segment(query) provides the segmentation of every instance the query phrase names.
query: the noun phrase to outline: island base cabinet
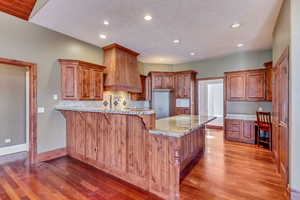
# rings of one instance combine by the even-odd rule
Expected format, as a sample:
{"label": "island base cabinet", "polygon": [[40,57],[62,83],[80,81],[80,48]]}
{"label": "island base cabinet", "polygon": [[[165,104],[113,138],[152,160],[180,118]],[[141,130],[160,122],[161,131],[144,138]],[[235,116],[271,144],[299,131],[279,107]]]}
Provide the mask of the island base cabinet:
{"label": "island base cabinet", "polygon": [[204,126],[187,135],[180,137],[176,137],[150,134],[149,130],[155,128],[155,114],[151,115],[135,115],[113,114],[90,112],[68,111],[61,111],[66,118],[67,128],[67,151],[69,156],[76,159],[93,166],[107,173],[167,200],[179,200],[180,184],[180,178],[182,173],[191,161],[199,157],[204,150],[205,146],[205,137]]}
{"label": "island base cabinet", "polygon": [[175,137],[164,136],[158,135],[150,135],[150,177],[150,192],[165,199],[172,200],[180,200],[180,179],[181,175],[188,164],[193,160],[199,157],[203,152],[205,148],[205,132],[204,128],[200,128],[185,136],[179,138]]}
{"label": "island base cabinet", "polygon": [[151,125],[151,119],[146,118],[150,118],[156,119],[150,115],[142,116],[132,115],[110,114],[69,111],[63,111],[67,124],[67,149],[68,155],[83,162],[87,163],[95,167],[143,189],[148,191],[149,161],[149,155],[147,147],[148,133],[146,126]]}

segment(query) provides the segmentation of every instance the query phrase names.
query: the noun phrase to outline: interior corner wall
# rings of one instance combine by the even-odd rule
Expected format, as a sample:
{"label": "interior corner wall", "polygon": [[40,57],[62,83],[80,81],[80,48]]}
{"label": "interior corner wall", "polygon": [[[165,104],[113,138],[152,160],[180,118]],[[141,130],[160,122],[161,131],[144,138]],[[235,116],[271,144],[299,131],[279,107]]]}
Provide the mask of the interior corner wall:
{"label": "interior corner wall", "polygon": [[173,66],[173,71],[193,70],[198,72],[197,77],[199,78],[203,78],[219,76],[224,76],[224,72],[242,70],[264,68],[263,64],[266,62],[272,61],[272,49],[267,50],[249,51],[244,51],[221,57],[219,57],[198,61],[188,63],[178,64]]}
{"label": "interior corner wall", "polygon": [[103,64],[103,53],[101,48],[88,44],[59,33],[47,29],[30,23],[4,13],[0,12],[1,35],[0,40],[0,57],[30,62],[37,64],[37,102],[39,107],[45,107],[45,113],[38,114],[37,140],[38,146],[38,153],[49,151],[65,147],[66,143],[66,127],[64,118],[61,113],[54,110],[54,106],[59,102],[53,99],[53,95],[56,94],[60,95],[60,73],[57,59],[61,58],[70,59],[77,59],[98,64]]}
{"label": "interior corner wall", "polygon": [[285,49],[289,47],[291,42],[291,18],[290,0],[285,0],[283,3],[282,7],[279,14],[276,25],[273,32],[273,63],[276,64],[278,60],[281,56],[285,50]]}
{"label": "interior corner wall", "polygon": [[143,63],[143,74],[146,75],[150,72],[153,71],[171,72],[173,71],[173,65],[171,64],[155,64],[147,63]]}
{"label": "interior corner wall", "polygon": [[291,34],[290,57],[290,109],[289,107],[290,113],[289,112],[290,118],[290,183],[291,189],[300,192],[300,136],[299,132],[300,128],[300,120],[299,116],[300,110],[300,81],[299,77],[300,73],[300,25],[299,21],[300,17],[300,0],[291,0]]}

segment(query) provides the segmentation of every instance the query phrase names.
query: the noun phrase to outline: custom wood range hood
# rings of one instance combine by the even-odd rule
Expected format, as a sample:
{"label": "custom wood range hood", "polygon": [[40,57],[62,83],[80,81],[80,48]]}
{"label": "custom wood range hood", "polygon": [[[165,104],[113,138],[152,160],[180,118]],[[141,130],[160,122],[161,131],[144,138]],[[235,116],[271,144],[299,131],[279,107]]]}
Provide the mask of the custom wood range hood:
{"label": "custom wood range hood", "polygon": [[107,67],[105,71],[105,76],[104,89],[108,91],[124,91],[137,93],[141,93],[141,83],[139,69],[138,70],[137,56],[140,54],[115,43],[110,45],[103,47],[104,53],[104,65]]}

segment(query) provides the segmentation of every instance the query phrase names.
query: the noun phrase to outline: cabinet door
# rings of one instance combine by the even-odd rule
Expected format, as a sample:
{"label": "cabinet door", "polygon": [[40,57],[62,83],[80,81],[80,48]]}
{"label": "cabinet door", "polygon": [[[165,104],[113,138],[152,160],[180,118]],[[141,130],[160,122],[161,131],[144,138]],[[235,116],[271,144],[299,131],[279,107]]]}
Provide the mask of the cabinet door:
{"label": "cabinet door", "polygon": [[73,100],[78,98],[77,87],[77,65],[75,64],[70,64],[64,63],[66,64],[62,64],[61,69],[61,80],[62,98],[65,100]]}
{"label": "cabinet door", "polygon": [[268,101],[272,101],[273,86],[272,82],[273,84],[273,72],[272,68],[268,68],[266,72],[266,100]]}
{"label": "cabinet door", "polygon": [[246,89],[247,93],[246,93],[248,102],[249,101],[264,101],[266,96],[265,97],[266,87],[265,85],[266,81],[266,75],[265,71],[260,71],[258,72],[247,72],[246,75]]}
{"label": "cabinet door", "polygon": [[165,74],[167,75],[163,75],[162,78],[162,89],[173,89],[174,87],[174,79],[173,75]]}
{"label": "cabinet door", "polygon": [[244,121],[243,124],[243,131],[241,133],[241,140],[248,143],[253,143],[254,145],[255,141],[255,125],[253,121]]}
{"label": "cabinet door", "polygon": [[176,89],[175,87],[176,94],[176,98],[183,98],[185,97],[184,93],[185,85],[185,78],[184,74],[176,74]]}
{"label": "cabinet door", "polygon": [[80,99],[83,100],[89,100],[93,99],[93,90],[92,86],[93,70],[85,67],[80,67],[79,71],[80,87]]}
{"label": "cabinet door", "polygon": [[191,96],[191,80],[192,82],[191,78],[191,75],[189,74],[185,74],[184,77],[184,98],[190,98]]}
{"label": "cabinet door", "polygon": [[94,100],[103,100],[103,72],[98,70],[92,70],[92,89],[93,93],[91,97]]}
{"label": "cabinet door", "polygon": [[227,100],[237,101],[246,100],[246,88],[245,73],[235,73],[231,74],[228,74],[227,77]]}
{"label": "cabinet door", "polygon": [[153,80],[153,89],[162,89],[162,76],[160,75],[154,75]]}

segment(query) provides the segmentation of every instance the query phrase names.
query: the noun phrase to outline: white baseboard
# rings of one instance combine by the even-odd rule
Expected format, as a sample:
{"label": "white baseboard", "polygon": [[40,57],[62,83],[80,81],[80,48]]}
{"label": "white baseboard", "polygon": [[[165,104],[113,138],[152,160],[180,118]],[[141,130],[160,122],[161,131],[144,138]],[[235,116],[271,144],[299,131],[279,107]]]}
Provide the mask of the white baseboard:
{"label": "white baseboard", "polygon": [[4,147],[0,148],[0,156],[11,154],[21,152],[28,151],[27,148],[27,144],[19,144],[21,145],[17,145],[6,147]]}

